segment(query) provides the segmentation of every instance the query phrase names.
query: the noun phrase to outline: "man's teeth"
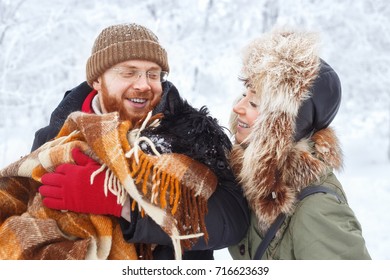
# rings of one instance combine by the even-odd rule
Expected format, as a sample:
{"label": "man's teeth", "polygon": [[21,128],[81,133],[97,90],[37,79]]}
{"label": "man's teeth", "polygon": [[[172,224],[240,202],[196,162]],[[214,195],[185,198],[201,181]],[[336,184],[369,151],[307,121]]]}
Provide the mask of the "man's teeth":
{"label": "man's teeth", "polygon": [[241,127],[245,128],[249,128],[249,125],[245,123],[238,121],[238,125]]}
{"label": "man's teeth", "polygon": [[136,98],[130,98],[129,100],[135,103],[142,103],[146,102],[146,99]]}

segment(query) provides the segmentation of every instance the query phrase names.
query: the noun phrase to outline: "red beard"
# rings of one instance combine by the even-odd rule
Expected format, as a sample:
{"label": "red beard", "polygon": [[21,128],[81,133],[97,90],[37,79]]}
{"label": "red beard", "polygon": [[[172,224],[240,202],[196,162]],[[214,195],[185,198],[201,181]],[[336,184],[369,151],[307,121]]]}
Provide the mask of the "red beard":
{"label": "red beard", "polygon": [[104,80],[102,80],[100,97],[102,98],[102,102],[107,112],[118,112],[120,120],[130,120],[133,126],[146,115],[149,111],[153,110],[156,105],[160,102],[161,98],[153,99],[148,108],[144,108],[146,109],[141,112],[134,112],[136,111],[129,112],[124,106],[124,100],[125,98],[123,94],[119,100],[109,96],[107,88]]}

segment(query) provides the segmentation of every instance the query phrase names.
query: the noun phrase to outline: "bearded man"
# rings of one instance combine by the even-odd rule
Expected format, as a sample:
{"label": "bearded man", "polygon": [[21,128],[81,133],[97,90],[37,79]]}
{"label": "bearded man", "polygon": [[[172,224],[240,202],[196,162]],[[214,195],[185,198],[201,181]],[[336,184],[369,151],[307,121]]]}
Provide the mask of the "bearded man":
{"label": "bearded man", "polygon": [[[232,148],[229,139],[215,119],[210,117],[206,108],[198,110],[194,108],[181,98],[175,86],[167,80],[169,65],[166,51],[160,44],[156,35],[144,26],[132,23],[109,26],[103,30],[96,39],[86,66],[87,81],[67,92],[61,102],[51,115],[50,124],[36,132],[32,150],[36,149],[56,136],[69,114],[78,111],[94,114],[117,112],[122,120],[129,120],[135,125],[151,111],[155,114],[163,112],[164,116],[158,129],[159,136],[156,147],[165,153],[182,153],[204,164],[214,172],[218,179],[217,188],[208,201],[208,213],[205,221],[209,239],[199,238],[190,249],[183,252],[183,259],[213,259],[213,250],[230,246],[241,240],[249,225],[248,207],[241,190],[237,185],[226,158],[226,153]],[[170,238],[154,221],[131,210],[129,197],[124,205],[118,204],[111,195],[92,196],[89,181],[90,175],[99,168],[98,164],[79,150],[74,150],[72,154],[76,164],[65,164],[58,167],[55,172],[45,174],[42,178],[43,185],[39,188],[45,206],[55,209],[85,213],[113,215],[118,217],[126,241],[133,243],[157,244],[153,251],[153,259],[173,259],[174,255]],[[103,184],[105,175],[100,173],[93,184]]]}

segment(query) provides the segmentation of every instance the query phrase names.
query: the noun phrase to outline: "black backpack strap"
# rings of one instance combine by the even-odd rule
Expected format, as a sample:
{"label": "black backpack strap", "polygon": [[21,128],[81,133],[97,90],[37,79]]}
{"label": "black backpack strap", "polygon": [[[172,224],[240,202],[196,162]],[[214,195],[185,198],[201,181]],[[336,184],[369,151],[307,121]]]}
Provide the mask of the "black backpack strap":
{"label": "black backpack strap", "polygon": [[[270,243],[273,239],[275,237],[276,233],[287,217],[284,213],[280,213],[268,230],[263,239],[261,243],[255,253],[254,260],[260,260],[265,252]],[[318,186],[312,185],[314,186],[309,186],[305,188],[298,194],[297,199],[301,201],[306,197],[313,194],[318,193],[329,193],[334,195],[339,201],[343,201],[338,194],[330,188],[322,186]]]}
{"label": "black backpack strap", "polygon": [[309,186],[303,189],[298,195],[298,200],[302,200],[306,197],[312,194],[317,193],[328,193],[333,195],[340,201],[344,200],[342,199],[341,198],[337,192],[327,187],[312,185],[314,186]]}
{"label": "black backpack strap", "polygon": [[256,260],[260,260],[265,252],[268,246],[276,234],[276,233],[285,220],[286,219],[286,215],[284,213],[280,213],[268,230],[264,238],[256,251],[254,258]]}

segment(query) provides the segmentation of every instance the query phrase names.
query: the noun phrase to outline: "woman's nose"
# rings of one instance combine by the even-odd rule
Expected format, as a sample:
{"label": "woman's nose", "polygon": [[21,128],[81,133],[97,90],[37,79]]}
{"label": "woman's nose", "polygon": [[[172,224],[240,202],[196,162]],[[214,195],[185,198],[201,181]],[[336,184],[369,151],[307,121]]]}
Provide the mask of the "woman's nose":
{"label": "woman's nose", "polygon": [[242,105],[243,98],[241,98],[238,103],[236,103],[233,107],[233,112],[239,115],[240,115],[244,114],[245,110],[243,106]]}

